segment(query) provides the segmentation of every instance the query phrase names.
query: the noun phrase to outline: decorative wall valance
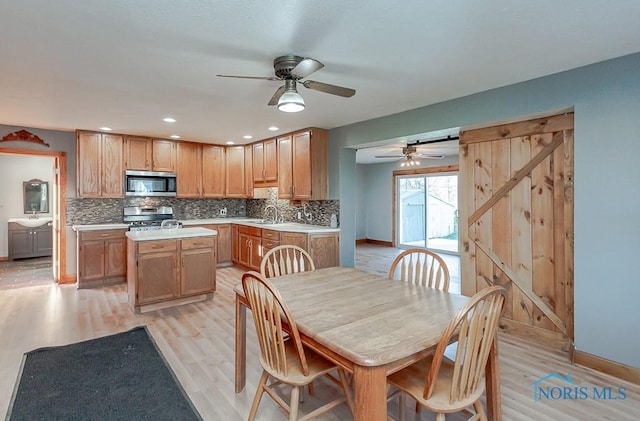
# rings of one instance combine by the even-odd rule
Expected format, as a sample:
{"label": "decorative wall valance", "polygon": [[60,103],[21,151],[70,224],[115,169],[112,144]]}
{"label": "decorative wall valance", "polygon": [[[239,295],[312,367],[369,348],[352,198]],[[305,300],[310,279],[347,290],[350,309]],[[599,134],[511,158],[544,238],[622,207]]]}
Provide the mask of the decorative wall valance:
{"label": "decorative wall valance", "polygon": [[33,134],[26,130],[21,130],[5,135],[0,142],[5,141],[22,141],[31,142],[43,145],[49,147],[50,145],[36,135]]}

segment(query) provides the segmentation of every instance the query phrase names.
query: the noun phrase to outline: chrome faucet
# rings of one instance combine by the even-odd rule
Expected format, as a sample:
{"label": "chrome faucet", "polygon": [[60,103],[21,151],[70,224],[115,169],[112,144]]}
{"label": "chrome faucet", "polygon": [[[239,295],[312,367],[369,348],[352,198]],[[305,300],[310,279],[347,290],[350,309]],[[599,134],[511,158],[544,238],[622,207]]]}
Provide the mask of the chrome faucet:
{"label": "chrome faucet", "polygon": [[276,206],[274,205],[266,205],[263,211],[263,220],[267,221],[266,220],[265,215],[266,215],[268,210],[270,209],[274,209],[273,216],[271,223],[275,224],[276,223],[278,222],[278,210]]}

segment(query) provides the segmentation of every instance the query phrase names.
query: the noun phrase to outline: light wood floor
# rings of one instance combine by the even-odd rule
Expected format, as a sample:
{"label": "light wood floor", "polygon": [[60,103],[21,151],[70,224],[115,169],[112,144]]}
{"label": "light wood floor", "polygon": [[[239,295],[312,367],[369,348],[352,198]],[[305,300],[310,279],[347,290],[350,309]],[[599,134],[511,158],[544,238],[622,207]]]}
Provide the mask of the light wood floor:
{"label": "light wood floor", "polygon": [[[207,420],[246,420],[260,372],[257,346],[250,322],[247,352],[247,387],[241,394],[234,394],[234,306],[232,289],[239,282],[242,271],[237,267],[218,270],[218,290],[213,301],[187,305],[140,315],[136,315],[128,308],[125,284],[86,290],[76,290],[74,286],[40,286],[0,291],[0,414],[6,413],[17,376],[23,353],[41,347],[67,344],[127,330],[135,326],[146,324],[159,347],[202,416]],[[563,354],[501,334],[500,339],[500,359],[504,420],[586,420],[591,419],[636,420],[640,411],[640,387],[585,368],[570,365]],[[577,386],[626,387],[626,400],[544,400],[534,403],[532,382],[550,373],[571,374]],[[390,262],[398,251],[378,246],[365,245],[358,248],[357,266],[374,271],[384,270],[384,258]],[[315,396],[308,397],[301,406],[302,414],[311,411],[320,399],[337,395],[334,386],[321,381],[316,384]],[[269,397],[263,397],[258,413],[258,420],[286,420],[285,414]],[[347,408],[343,404],[321,419],[338,421],[350,419]],[[409,408],[407,420],[433,420],[434,416],[423,410],[417,418]],[[391,402],[390,415],[396,416],[397,402]],[[465,419],[459,415],[451,415],[448,420]],[[407,406],[413,407],[411,400],[407,398]]]}

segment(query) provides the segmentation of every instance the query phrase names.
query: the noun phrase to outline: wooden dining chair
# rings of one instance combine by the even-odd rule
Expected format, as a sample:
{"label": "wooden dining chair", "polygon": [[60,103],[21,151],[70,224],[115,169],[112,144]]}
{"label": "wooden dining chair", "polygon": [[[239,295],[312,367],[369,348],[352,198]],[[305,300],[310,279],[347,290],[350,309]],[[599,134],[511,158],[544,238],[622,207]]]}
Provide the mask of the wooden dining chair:
{"label": "wooden dining chair", "polygon": [[[248,418],[249,421],[254,420],[261,398],[265,391],[276,403],[289,413],[289,420],[297,420],[300,388],[309,384],[315,379],[324,375],[341,387],[344,395],[313,411],[299,420],[307,420],[321,415],[337,405],[346,402],[353,416],[353,401],[344,370],[312,351],[303,347],[295,320],[279,292],[268,279],[256,272],[251,271],[242,275],[242,283],[245,295],[250,304],[260,347],[260,360],[263,370]],[[291,397],[288,405],[271,387],[282,383],[292,386]],[[288,326],[289,338],[285,340],[284,325]],[[330,374],[334,369],[338,374],[338,380]],[[276,380],[267,386],[267,381],[270,377]]]}
{"label": "wooden dining chair", "polygon": [[[410,395],[422,406],[436,413],[436,421],[445,421],[445,413],[459,412],[473,406],[476,415],[471,419],[488,420],[480,399],[485,389],[485,369],[490,351],[496,339],[499,319],[503,309],[506,293],[505,289],[499,286],[491,286],[476,293],[457,314],[443,334],[433,355],[393,374],[388,377],[388,383],[400,391],[399,414],[400,421],[404,419],[405,395]],[[458,344],[454,360],[443,357],[447,346],[457,336]]]}
{"label": "wooden dining chair", "polygon": [[300,247],[293,245],[281,245],[270,250],[263,256],[260,267],[260,271],[262,275],[268,278],[295,273],[315,270],[315,265],[309,253]]}
{"label": "wooden dining chair", "polygon": [[426,286],[448,292],[450,277],[448,267],[442,258],[438,255],[426,249],[418,248],[412,248],[404,251],[395,258],[391,265],[388,276],[392,280],[399,280],[419,285]]}

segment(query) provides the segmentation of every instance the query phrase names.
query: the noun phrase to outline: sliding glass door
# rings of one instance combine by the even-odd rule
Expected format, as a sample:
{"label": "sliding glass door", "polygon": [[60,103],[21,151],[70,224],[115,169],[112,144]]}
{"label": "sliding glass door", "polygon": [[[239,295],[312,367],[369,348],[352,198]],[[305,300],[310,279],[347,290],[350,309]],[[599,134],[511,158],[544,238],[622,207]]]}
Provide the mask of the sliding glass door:
{"label": "sliding glass door", "polygon": [[458,253],[458,179],[457,174],[423,175],[397,176],[396,195],[396,219],[396,225],[397,243],[399,247],[422,247],[437,251],[452,253]]}

